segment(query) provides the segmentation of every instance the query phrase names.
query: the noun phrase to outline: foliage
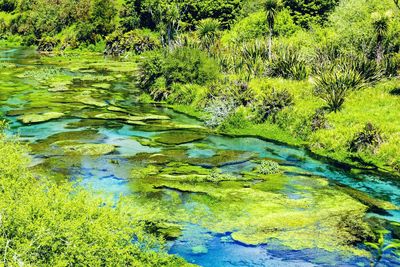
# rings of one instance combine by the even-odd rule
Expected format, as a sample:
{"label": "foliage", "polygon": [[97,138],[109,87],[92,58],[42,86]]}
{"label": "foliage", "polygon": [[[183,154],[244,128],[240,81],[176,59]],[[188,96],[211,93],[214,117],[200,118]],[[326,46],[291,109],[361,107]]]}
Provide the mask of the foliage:
{"label": "foliage", "polygon": [[119,13],[120,21],[120,26],[123,30],[125,32],[131,31],[135,29],[139,26],[140,22],[140,18],[138,12],[137,8],[136,10],[137,4],[137,0],[126,0],[124,3],[122,8]]}
{"label": "foliage", "polygon": [[279,164],[274,161],[268,160],[263,160],[256,169],[257,172],[264,175],[273,174],[279,173],[280,169]]}
{"label": "foliage", "polygon": [[329,126],[329,124],[326,117],[325,110],[319,108],[311,118],[311,130],[314,132],[320,129],[327,129]]}
{"label": "foliage", "polygon": [[205,118],[205,124],[206,126],[211,128],[215,128],[221,125],[234,111],[236,107],[232,100],[220,97],[221,98],[215,98],[208,102],[206,108],[205,106],[204,111],[207,115]]}
{"label": "foliage", "polygon": [[310,27],[313,23],[318,23],[322,24],[327,18],[329,14],[335,7],[339,2],[339,0],[316,0],[312,1],[298,0],[284,0],[284,5],[290,9],[296,23],[306,28]]}
{"label": "foliage", "polygon": [[268,67],[268,74],[275,77],[281,77],[289,79],[302,80],[307,78],[308,72],[307,74],[306,64],[305,60],[302,59],[298,48],[292,47],[280,47],[270,63]]}
{"label": "foliage", "polygon": [[201,41],[202,46],[209,51],[216,41],[218,37],[219,31],[221,25],[219,21],[215,19],[209,19],[200,20],[197,26],[197,34],[199,37]]}
{"label": "foliage", "polygon": [[340,111],[345,100],[349,93],[353,91],[357,90],[362,87],[362,77],[356,72],[350,69],[336,68],[331,68],[331,69],[322,73],[317,77],[315,79],[315,94],[319,97],[326,102],[327,106],[331,111],[336,112]]}
{"label": "foliage", "polygon": [[349,148],[351,152],[357,152],[368,149],[372,150],[375,153],[377,149],[383,142],[381,131],[374,126],[373,124],[369,123],[367,123],[362,131],[356,134],[356,135],[350,143]]}
{"label": "foliage", "polygon": [[265,93],[263,98],[256,108],[262,122],[266,121],[267,119],[272,118],[272,121],[275,121],[278,112],[289,106],[293,105],[293,97],[288,90],[284,89],[285,90],[275,90],[274,88],[270,91]]}
{"label": "foliage", "polygon": [[122,34],[121,32],[117,31],[110,35],[106,39],[106,48],[105,53],[109,55],[120,56],[128,52],[132,52],[138,54],[140,54],[146,51],[162,48],[157,34],[147,30],[140,30],[136,29]]}
{"label": "foliage", "polygon": [[217,78],[218,72],[218,67],[216,63],[203,52],[197,49],[183,47],[181,48],[177,48],[171,51],[158,50],[147,53],[143,53],[143,57],[140,66],[140,72],[138,80],[139,86],[144,89],[150,88],[158,78],[163,77],[165,80],[165,87],[169,88],[176,83],[187,84],[191,83],[201,85],[203,85]]}
{"label": "foliage", "polygon": [[1,0],[0,3],[0,11],[11,12],[15,10],[17,6],[18,2],[15,0]]}

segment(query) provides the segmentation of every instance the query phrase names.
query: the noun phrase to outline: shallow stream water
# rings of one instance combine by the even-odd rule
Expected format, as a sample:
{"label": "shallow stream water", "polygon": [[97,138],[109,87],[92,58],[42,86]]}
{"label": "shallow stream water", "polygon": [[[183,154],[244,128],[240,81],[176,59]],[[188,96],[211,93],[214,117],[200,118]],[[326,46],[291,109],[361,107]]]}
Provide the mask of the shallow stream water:
{"label": "shallow stream water", "polygon": [[[366,193],[369,198],[386,201],[382,208],[370,208],[366,216],[370,218],[380,218],[380,223],[400,222],[400,212],[394,206],[400,206],[400,183],[398,179],[363,170],[339,168],[325,160],[318,159],[301,149],[249,137],[231,137],[211,134],[196,120],[159,105],[139,103],[141,92],[136,89],[131,77],[137,67],[133,64],[97,57],[73,57],[62,58],[41,56],[30,49],[16,48],[12,49],[0,49],[0,110],[11,123],[11,132],[32,145],[32,168],[52,170],[56,179],[77,181],[95,193],[109,195],[118,198],[122,195],[132,199],[139,209],[160,221],[161,217],[179,228],[179,237],[168,242],[169,252],[180,256],[193,263],[206,266],[369,266],[370,260],[364,255],[328,250],[329,242],[319,242],[317,236],[313,234],[313,229],[321,230],[321,239],[331,239],[323,235],[324,229],[318,228],[325,213],[309,222],[314,224],[309,230],[303,231],[307,224],[297,226],[295,221],[285,221],[286,216],[305,216],[304,221],[318,210],[319,199],[341,210],[341,202],[334,199],[353,202],[353,191]],[[207,181],[188,183],[171,178],[191,174],[210,175],[214,172],[231,177],[248,177],[258,165],[260,159],[274,160],[279,163],[283,171],[279,177],[258,179],[241,179],[211,184]],[[276,220],[265,213],[275,211],[283,217],[277,222],[290,224],[292,233],[282,234],[284,227],[262,242],[258,239],[260,233],[270,236],[266,229],[275,223],[264,223],[259,220]],[[379,266],[400,266],[400,260],[387,253]],[[81,144],[107,145],[94,152]],[[288,212],[282,207],[268,206],[262,202],[293,206]],[[308,240],[307,244],[297,246],[293,240],[300,237]],[[49,112],[57,113],[54,119],[44,119]],[[143,172],[155,177],[147,179],[140,176]],[[360,244],[354,244],[361,251],[364,247]],[[326,194],[332,194],[332,199],[327,199]],[[186,171],[194,166],[198,169]]]}

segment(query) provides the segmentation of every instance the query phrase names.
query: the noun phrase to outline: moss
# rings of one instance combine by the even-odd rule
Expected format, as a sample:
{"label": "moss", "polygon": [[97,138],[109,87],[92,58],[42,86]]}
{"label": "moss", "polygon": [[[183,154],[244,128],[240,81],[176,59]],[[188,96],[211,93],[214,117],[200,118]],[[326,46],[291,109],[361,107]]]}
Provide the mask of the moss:
{"label": "moss", "polygon": [[154,139],[156,142],[168,145],[178,145],[192,142],[201,140],[207,137],[203,134],[197,132],[191,131],[167,131],[169,132],[162,133],[155,136],[154,135]]}
{"label": "moss", "polygon": [[29,124],[38,123],[44,122],[63,117],[66,114],[59,112],[43,112],[45,113],[31,114],[26,114],[19,117],[18,116],[18,120],[25,124]]}

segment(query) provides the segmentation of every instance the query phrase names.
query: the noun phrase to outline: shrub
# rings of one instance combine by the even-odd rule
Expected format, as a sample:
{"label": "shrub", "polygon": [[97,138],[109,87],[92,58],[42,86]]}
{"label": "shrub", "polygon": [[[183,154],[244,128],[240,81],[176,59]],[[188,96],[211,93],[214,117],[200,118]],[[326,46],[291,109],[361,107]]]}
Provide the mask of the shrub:
{"label": "shrub", "polygon": [[203,48],[209,51],[214,44],[219,34],[219,30],[221,26],[220,22],[218,20],[209,18],[199,21],[199,22],[197,26],[197,35],[199,36]]}
{"label": "shrub", "polygon": [[125,54],[127,52],[132,52],[138,54],[140,54],[146,51],[157,49],[161,47],[161,43],[157,34],[153,33],[148,30],[133,30],[123,34],[121,32],[117,31],[110,35],[106,39],[106,47],[105,54],[109,55],[118,56]]}
{"label": "shrub", "polygon": [[285,78],[289,79],[300,80],[306,79],[308,74],[306,66],[306,62],[301,58],[299,50],[297,48],[288,46],[290,47],[280,47],[274,57],[272,61],[268,67],[268,74],[272,76]]}
{"label": "shrub", "polygon": [[170,89],[170,93],[168,97],[168,102],[174,104],[182,104],[187,105],[191,104],[200,93],[203,89],[203,87],[198,85],[192,84],[180,84],[176,83],[172,85]]}
{"label": "shrub", "polygon": [[167,54],[164,67],[164,76],[167,82],[167,87],[175,83],[192,83],[196,84],[203,85],[217,78],[219,70],[216,62],[212,59],[207,56],[207,54],[198,49],[184,47],[178,48]]}
{"label": "shrub", "polygon": [[230,100],[222,97],[220,98],[215,98],[208,102],[207,105],[204,110],[207,114],[208,115],[204,118],[205,120],[205,124],[206,126],[211,128],[215,128],[221,125],[234,111],[236,107],[233,101]]}
{"label": "shrub", "polygon": [[242,106],[239,106],[235,111],[230,113],[225,120],[221,123],[220,128],[222,131],[226,131],[238,129],[243,129],[249,126],[250,126],[250,122],[252,119],[252,117],[249,111],[249,110]]}
{"label": "shrub", "polygon": [[239,48],[239,53],[232,59],[235,60],[239,57],[242,62],[243,67],[248,76],[248,81],[251,77],[255,77],[259,76],[265,72],[265,62],[268,58],[268,48],[266,42],[263,40],[259,40],[255,39],[257,40],[247,42],[242,44]]}
{"label": "shrub", "polygon": [[139,70],[137,80],[138,85],[141,89],[148,90],[155,82],[159,77],[163,76],[163,69],[165,58],[163,50],[153,50],[155,51],[150,51],[143,53],[139,63]]}
{"label": "shrub", "polygon": [[383,142],[383,139],[380,130],[370,123],[367,123],[362,131],[356,134],[356,136],[351,141],[349,145],[349,150],[352,152],[359,152],[365,150],[372,150],[375,154],[377,149]]}
{"label": "shrub", "polygon": [[320,129],[327,129],[329,126],[329,124],[325,115],[326,111],[322,109],[318,109],[311,118],[311,130],[314,132]]}
{"label": "shrub", "polygon": [[266,93],[261,102],[256,108],[259,115],[261,121],[263,122],[272,117],[272,121],[275,122],[276,116],[278,112],[289,106],[293,105],[293,96],[286,89],[279,91],[272,89],[272,91]]}
{"label": "shrub", "polygon": [[53,51],[56,48],[60,41],[56,38],[47,36],[39,40],[38,47],[37,46],[38,51],[47,52]]}
{"label": "shrub", "polygon": [[137,79],[139,87],[148,91],[154,84],[158,78],[162,77],[165,81],[165,88],[169,90],[173,84],[192,84],[203,85],[216,79],[219,73],[217,63],[200,50],[186,47],[178,48],[170,52],[163,50],[159,50],[143,53],[141,61],[139,65],[139,73]]}
{"label": "shrub", "polygon": [[359,73],[349,69],[333,68],[321,73],[315,79],[315,94],[319,97],[326,102],[328,109],[334,112],[340,111],[345,100],[349,93],[350,92],[358,89],[363,86],[363,80]]}
{"label": "shrub", "polygon": [[268,160],[264,160],[257,166],[256,170],[258,173],[266,175],[270,174],[274,174],[279,173],[280,169],[279,164],[274,161]]}

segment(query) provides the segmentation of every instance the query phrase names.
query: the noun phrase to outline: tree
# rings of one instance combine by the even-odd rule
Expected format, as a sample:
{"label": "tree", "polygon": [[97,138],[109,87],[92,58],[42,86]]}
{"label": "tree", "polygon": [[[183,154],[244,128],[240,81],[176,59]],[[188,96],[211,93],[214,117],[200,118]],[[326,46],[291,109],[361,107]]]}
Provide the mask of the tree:
{"label": "tree", "polygon": [[339,2],[339,0],[283,0],[284,6],[289,8],[294,19],[297,24],[305,28],[309,28],[311,23],[317,23],[322,24],[327,19],[328,15],[334,8]]}
{"label": "tree", "polygon": [[136,9],[137,5],[137,0],[127,0],[123,5],[123,7],[119,14],[121,19],[120,24],[123,30],[126,32],[130,31],[138,27],[140,22],[140,18],[138,14]]}
{"label": "tree", "polygon": [[219,30],[221,25],[219,21],[215,19],[208,18],[200,21],[197,27],[197,33],[201,41],[202,46],[209,52],[211,47],[214,45],[216,38],[217,40]]}
{"label": "tree", "polygon": [[272,39],[274,30],[275,22],[276,17],[281,8],[281,4],[280,0],[267,0],[264,4],[264,10],[266,14],[268,27],[269,27],[268,48],[268,55],[270,61],[272,58]]}

